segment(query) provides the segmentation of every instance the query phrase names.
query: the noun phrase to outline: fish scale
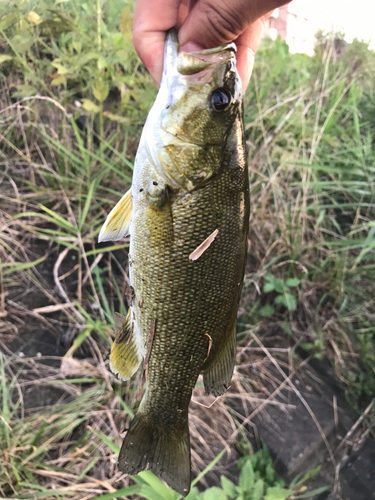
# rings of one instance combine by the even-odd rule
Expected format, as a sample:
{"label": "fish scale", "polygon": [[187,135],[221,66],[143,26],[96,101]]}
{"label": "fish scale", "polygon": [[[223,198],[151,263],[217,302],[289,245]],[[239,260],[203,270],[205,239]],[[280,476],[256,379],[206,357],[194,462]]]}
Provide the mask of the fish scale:
{"label": "fish scale", "polygon": [[[136,158],[131,189],[111,212],[100,234],[102,240],[118,238],[130,231],[129,278],[132,289],[132,305],[117,332],[110,359],[111,369],[125,380],[130,379],[144,359],[146,378],[145,391],[120,451],[119,468],[130,475],[149,468],[180,493],[187,494],[190,487],[190,452],[188,422],[188,410],[192,392],[198,377],[202,372],[206,392],[216,396],[224,393],[230,383],[235,361],[235,326],[246,260],[249,211],[249,193],[242,113],[241,85],[235,67],[235,48],[233,44],[191,54],[180,53],[176,31],[171,31],[167,36],[163,78],[157,98],[145,124]],[[219,102],[225,102],[223,109],[215,110],[209,102],[214,92],[219,92]],[[124,331],[130,332],[126,345],[121,339]]]}

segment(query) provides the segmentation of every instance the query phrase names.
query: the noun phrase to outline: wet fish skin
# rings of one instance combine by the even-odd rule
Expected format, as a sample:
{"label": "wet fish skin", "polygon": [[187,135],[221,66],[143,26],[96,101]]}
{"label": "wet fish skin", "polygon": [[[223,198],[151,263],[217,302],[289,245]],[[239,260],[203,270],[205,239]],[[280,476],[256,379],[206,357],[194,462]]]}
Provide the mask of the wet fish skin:
{"label": "wet fish skin", "polygon": [[[143,359],[147,359],[147,376],[145,392],[122,446],[119,458],[119,469],[132,475],[148,467],[177,491],[186,495],[190,488],[190,451],[188,421],[188,409],[193,389],[199,374],[203,373],[205,391],[216,396],[225,392],[230,383],[235,361],[235,337],[236,319],[246,261],[249,212],[249,192],[243,121],[241,86],[235,66],[235,48],[233,44],[187,55],[179,51],[176,31],[169,31],[166,43],[163,79],[157,98],[145,125],[135,163],[131,192],[132,208],[130,230],[129,276],[134,295],[128,317],[123,323],[132,334],[130,343],[114,342],[111,355],[111,368],[123,379],[129,379]],[[223,89],[232,99],[225,111],[215,111],[210,103],[214,89]],[[195,261],[188,257],[213,233],[212,241]],[[104,240],[110,232],[108,220],[101,233]],[[116,237],[120,234],[117,219]],[[124,336],[122,326],[117,334]]]}

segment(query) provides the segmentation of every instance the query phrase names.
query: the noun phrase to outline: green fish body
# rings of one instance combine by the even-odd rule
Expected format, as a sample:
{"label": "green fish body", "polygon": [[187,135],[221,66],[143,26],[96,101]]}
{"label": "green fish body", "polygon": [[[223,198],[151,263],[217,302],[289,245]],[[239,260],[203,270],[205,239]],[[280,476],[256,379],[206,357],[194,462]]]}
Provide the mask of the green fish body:
{"label": "green fish body", "polygon": [[242,110],[241,84],[236,70],[234,43],[190,54],[180,52],[176,32],[172,30],[167,34],[163,77],[158,95],[145,124],[136,158],[131,189],[109,215],[100,235],[101,241],[120,238],[130,232],[129,275],[132,291],[132,303],[126,320],[120,321],[110,360],[112,370],[125,380],[130,378],[145,360],[146,388],[137,413],[124,440],[119,457],[119,469],[132,475],[148,468],[185,496],[190,488],[190,452],[188,422],[188,407],[198,376],[202,372],[206,393],[218,396],[224,393],[230,384],[235,362],[235,341],[236,319],[246,260],[249,211],[249,193]]}

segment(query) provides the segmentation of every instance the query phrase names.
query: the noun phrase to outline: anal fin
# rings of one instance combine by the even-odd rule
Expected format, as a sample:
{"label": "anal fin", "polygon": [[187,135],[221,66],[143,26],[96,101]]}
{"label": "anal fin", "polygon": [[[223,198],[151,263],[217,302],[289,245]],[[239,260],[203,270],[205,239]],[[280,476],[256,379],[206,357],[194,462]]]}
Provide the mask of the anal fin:
{"label": "anal fin", "polygon": [[141,363],[142,358],[133,333],[133,328],[131,318],[131,309],[129,308],[127,316],[125,317],[115,312],[115,325],[116,337],[112,346],[110,357],[110,368],[113,373],[118,375],[121,380],[129,380],[138,369]]}
{"label": "anal fin", "polygon": [[234,369],[236,354],[236,316],[223,340],[223,344],[218,351],[210,364],[203,371],[203,379],[206,394],[211,394],[216,397],[225,393],[230,384]]}
{"label": "anal fin", "polygon": [[100,231],[98,239],[99,242],[112,241],[116,241],[124,237],[129,235],[130,226],[132,215],[132,200],[131,187],[115,206],[108,215],[106,220]]}

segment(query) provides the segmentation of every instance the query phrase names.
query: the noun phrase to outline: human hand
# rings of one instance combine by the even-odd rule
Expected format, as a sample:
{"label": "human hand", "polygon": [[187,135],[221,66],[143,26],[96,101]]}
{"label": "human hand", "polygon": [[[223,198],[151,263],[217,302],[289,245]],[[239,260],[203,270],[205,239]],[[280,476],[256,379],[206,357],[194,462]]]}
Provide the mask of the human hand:
{"label": "human hand", "polygon": [[166,31],[175,26],[179,28],[179,39],[182,49],[188,52],[215,47],[225,43],[234,41],[237,47],[237,67],[243,86],[243,92],[248,85],[254,62],[255,55],[260,43],[264,23],[275,8],[280,7],[291,0],[189,0],[136,0],[134,17],[133,38],[134,46],[139,56],[150,72],[155,84],[159,85],[162,73],[165,35]]}

